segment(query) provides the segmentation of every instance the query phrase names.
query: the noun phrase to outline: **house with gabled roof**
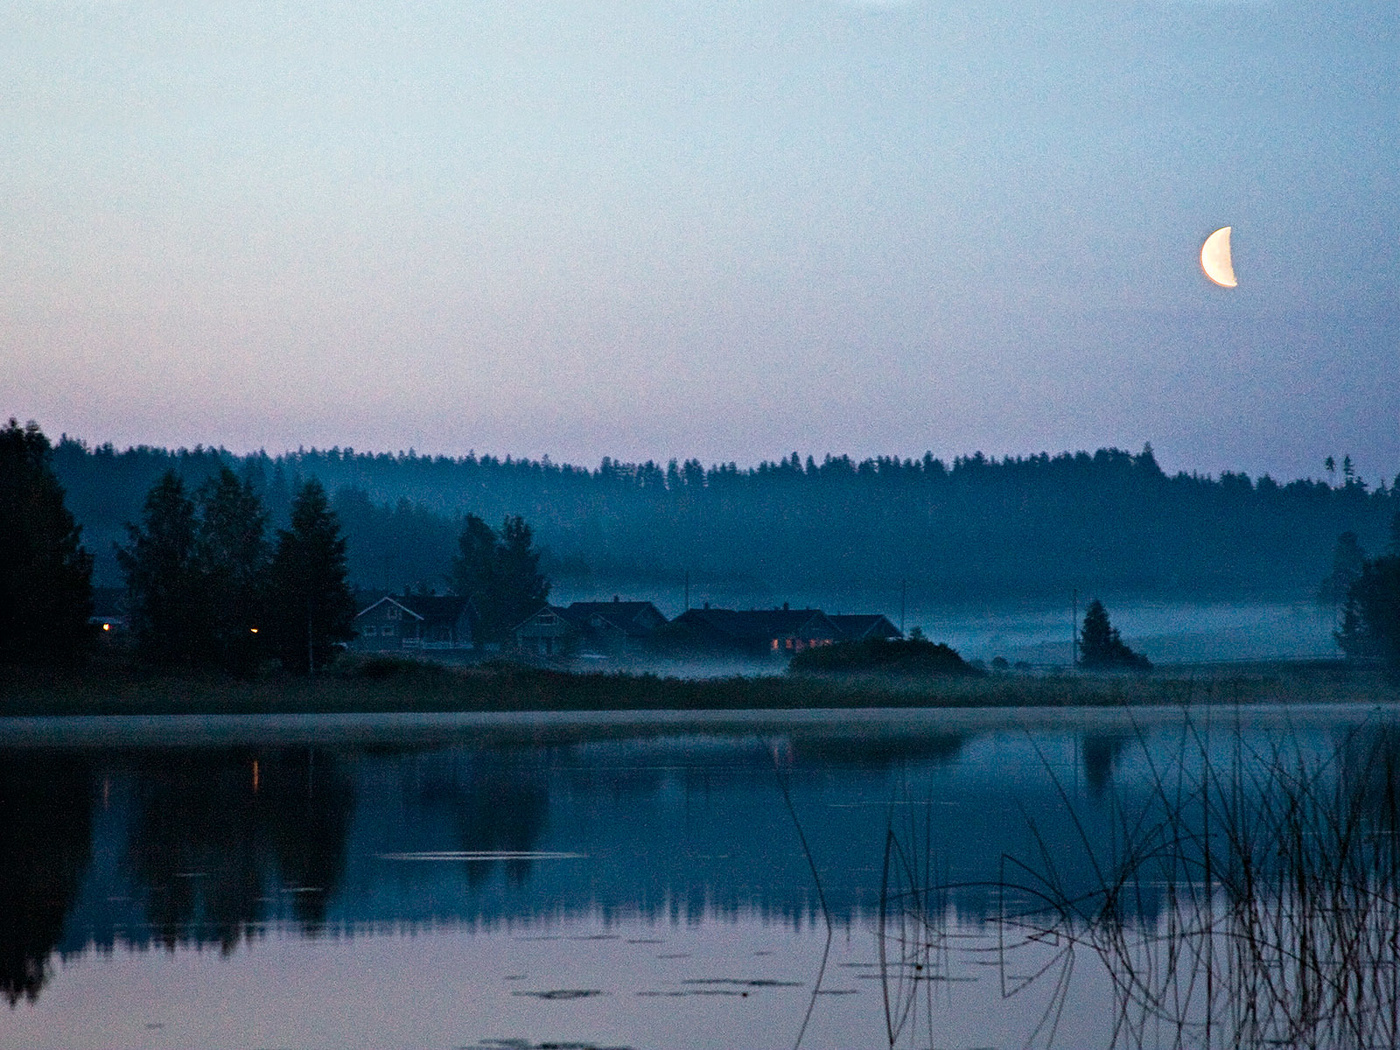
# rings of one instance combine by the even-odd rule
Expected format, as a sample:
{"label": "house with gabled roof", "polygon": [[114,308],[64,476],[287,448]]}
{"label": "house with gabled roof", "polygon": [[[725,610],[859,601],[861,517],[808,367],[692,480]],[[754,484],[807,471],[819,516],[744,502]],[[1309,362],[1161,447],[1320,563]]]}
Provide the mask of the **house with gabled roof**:
{"label": "house with gabled roof", "polygon": [[405,594],[384,596],[361,610],[355,618],[353,625],[357,633],[353,648],[360,651],[431,650],[457,650],[473,648],[471,601],[467,598],[453,595],[420,595]]}
{"label": "house with gabled roof", "polygon": [[888,618],[881,614],[829,614],[828,618],[843,632],[843,641],[860,641],[875,638],[886,640],[902,639],[903,633]]}
{"label": "house with gabled roof", "polygon": [[710,608],[689,609],[672,621],[671,638],[683,648],[740,654],[756,657],[785,657],[802,650],[845,640],[844,632],[820,609],[791,609],[786,605],[770,610],[737,610]]}
{"label": "house with gabled roof", "polygon": [[614,656],[637,652],[643,648],[656,630],[667,623],[667,618],[649,601],[622,601],[619,595],[608,602],[575,602],[567,607],[547,605],[518,625],[513,633],[516,647],[523,652],[539,656],[554,656],[574,654],[585,651]]}

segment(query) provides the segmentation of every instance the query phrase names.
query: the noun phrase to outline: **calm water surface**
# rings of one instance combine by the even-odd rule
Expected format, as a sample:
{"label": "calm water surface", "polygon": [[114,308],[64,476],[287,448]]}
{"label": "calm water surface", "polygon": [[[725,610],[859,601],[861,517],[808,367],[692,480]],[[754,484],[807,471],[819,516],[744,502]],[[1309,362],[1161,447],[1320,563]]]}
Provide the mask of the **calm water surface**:
{"label": "calm water surface", "polygon": [[[1055,946],[1006,935],[1008,863],[1021,884],[1052,869],[1060,889],[1095,885],[1095,854],[1121,832],[1123,813],[1151,802],[1164,770],[1265,751],[1280,741],[1322,755],[1350,736],[1393,729],[1388,717],[1364,708],[1193,712],[990,712],[588,717],[13,721],[0,727],[0,881],[11,898],[0,926],[0,1045],[20,1047],[793,1047],[853,1047],[908,1046],[1108,1045],[1113,1037],[1109,973],[1080,959],[1066,992],[1059,989]],[[922,916],[934,950],[914,955],[892,948],[893,894],[933,887]],[[1150,889],[1135,903],[1140,922],[1153,923],[1167,907]]]}

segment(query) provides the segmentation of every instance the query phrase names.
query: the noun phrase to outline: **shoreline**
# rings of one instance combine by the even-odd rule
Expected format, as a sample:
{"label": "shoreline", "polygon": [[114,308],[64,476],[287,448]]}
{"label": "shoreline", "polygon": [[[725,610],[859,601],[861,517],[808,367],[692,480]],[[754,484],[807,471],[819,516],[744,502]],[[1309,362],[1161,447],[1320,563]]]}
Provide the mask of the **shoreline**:
{"label": "shoreline", "polygon": [[149,671],[121,665],[73,670],[19,669],[0,685],[0,723],[16,718],[395,715],[413,719],[439,715],[523,715],[758,712],[1019,709],[1122,709],[1302,705],[1400,705],[1400,681],[1376,669],[1335,662],[1281,662],[1165,667],[1144,676],[1081,672],[1045,675],[995,673],[973,677],[923,677],[787,675],[679,678],[636,673],[570,672],[512,665],[462,668],[426,663],[383,665],[349,663],[312,678],[276,674],[244,679],[208,674]]}
{"label": "shoreline", "polygon": [[856,737],[865,742],[991,731],[1074,730],[1091,720],[1096,730],[1131,732],[1191,722],[1204,729],[1223,723],[1253,728],[1306,729],[1379,720],[1400,722],[1400,706],[1377,702],[1287,703],[1283,704],[1019,707],[834,708],[721,710],[434,712],[0,716],[0,749],[66,749],[175,747],[210,748],[270,746],[411,746],[527,742],[535,745],[629,738],[716,735],[766,737],[790,735],[805,738]]}

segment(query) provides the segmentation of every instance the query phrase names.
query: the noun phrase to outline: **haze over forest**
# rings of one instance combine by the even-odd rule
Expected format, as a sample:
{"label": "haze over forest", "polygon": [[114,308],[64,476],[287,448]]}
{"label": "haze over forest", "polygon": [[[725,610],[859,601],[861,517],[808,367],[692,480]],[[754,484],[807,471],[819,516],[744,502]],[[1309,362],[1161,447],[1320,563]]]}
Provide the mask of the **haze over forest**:
{"label": "haze over forest", "polygon": [[195,487],[225,462],[251,479],[280,525],[299,480],[317,477],[331,494],[346,534],[352,582],[364,589],[443,588],[465,513],[498,523],[507,515],[523,515],[547,552],[543,568],[569,592],[671,594],[677,612],[687,573],[696,599],[723,594],[762,603],[800,595],[908,594],[922,603],[1012,602],[1062,598],[1073,588],[1119,597],[1225,601],[1311,598],[1330,569],[1338,535],[1351,530],[1368,553],[1381,550],[1400,501],[1400,478],[1370,485],[1343,465],[1329,481],[1166,474],[1148,449],[1001,458],[910,459],[790,458],[749,468],[686,462],[627,464],[604,458],[597,468],[489,456],[433,457],[336,449],[239,456],[222,450],[91,447],[67,437],[55,447],[54,466],[97,562],[96,583],[120,584],[111,544],[125,540],[125,523],[139,520],[146,491],[170,467]]}

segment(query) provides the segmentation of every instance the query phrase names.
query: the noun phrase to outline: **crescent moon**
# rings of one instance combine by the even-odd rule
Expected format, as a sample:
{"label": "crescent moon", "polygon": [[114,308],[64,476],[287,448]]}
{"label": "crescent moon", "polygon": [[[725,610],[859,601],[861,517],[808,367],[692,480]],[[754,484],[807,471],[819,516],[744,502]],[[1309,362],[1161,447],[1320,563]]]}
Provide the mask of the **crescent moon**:
{"label": "crescent moon", "polygon": [[1227,288],[1238,287],[1232,264],[1230,244],[1231,227],[1227,226],[1212,233],[1203,244],[1200,255],[1201,266],[1206,276],[1217,285]]}

